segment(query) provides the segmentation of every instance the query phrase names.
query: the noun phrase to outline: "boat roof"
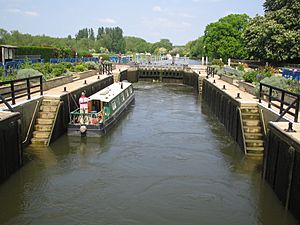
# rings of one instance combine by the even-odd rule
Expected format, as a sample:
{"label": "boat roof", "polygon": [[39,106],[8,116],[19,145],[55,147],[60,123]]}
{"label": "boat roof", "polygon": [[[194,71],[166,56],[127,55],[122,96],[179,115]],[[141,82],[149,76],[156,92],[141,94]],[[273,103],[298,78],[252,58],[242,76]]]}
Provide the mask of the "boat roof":
{"label": "boat roof", "polygon": [[[98,92],[94,94],[87,98],[90,100],[99,100],[103,102],[108,102],[112,100],[112,99],[118,95],[127,88],[132,85],[131,83],[127,82],[117,82],[119,83],[114,83],[105,88]],[[123,89],[121,88],[121,84],[123,84]]]}

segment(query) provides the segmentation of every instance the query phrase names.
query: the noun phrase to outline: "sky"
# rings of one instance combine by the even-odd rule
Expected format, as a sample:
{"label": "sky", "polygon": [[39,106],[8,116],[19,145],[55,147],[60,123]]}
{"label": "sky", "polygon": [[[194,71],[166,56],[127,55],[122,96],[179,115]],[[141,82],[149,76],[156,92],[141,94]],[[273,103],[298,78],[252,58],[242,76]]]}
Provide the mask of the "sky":
{"label": "sky", "polygon": [[96,34],[97,28],[102,26],[107,27],[113,27],[118,26],[122,28],[125,36],[135,36],[140,37],[150,42],[156,42],[163,38],[167,38],[175,45],[184,45],[189,41],[194,40],[203,35],[206,25],[232,13],[245,13],[252,17],[256,15],[263,15],[263,4],[264,0],[150,0],[105,0],[107,1],[99,0],[0,0],[0,28],[4,29],[8,31],[17,30],[23,33],[28,33],[34,35],[44,35],[55,37],[66,37],[70,35],[74,37],[78,30],[84,28],[93,28]]}

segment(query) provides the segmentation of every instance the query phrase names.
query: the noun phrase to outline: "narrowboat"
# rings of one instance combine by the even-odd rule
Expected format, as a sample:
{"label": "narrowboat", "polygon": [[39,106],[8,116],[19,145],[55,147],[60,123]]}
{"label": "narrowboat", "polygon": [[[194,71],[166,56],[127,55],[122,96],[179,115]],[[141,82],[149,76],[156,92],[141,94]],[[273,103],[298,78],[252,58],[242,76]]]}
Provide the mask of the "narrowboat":
{"label": "narrowboat", "polygon": [[121,115],[128,107],[133,101],[134,103],[135,96],[132,84],[126,81],[122,81],[124,82],[114,83],[98,92],[94,94],[87,98],[87,110],[79,108],[72,112],[70,112],[70,121],[68,127],[68,135],[73,136],[85,136],[94,137],[101,136],[107,132],[117,121]]}

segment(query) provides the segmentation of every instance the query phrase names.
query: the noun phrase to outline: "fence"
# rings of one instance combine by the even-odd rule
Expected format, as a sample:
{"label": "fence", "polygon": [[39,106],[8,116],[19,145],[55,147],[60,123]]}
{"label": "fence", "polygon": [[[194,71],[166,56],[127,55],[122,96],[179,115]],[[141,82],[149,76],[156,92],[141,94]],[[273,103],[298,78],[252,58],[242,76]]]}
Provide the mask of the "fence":
{"label": "fence", "polygon": [[89,61],[98,62],[98,58],[94,57],[88,57],[84,58],[50,58],[50,63],[54,63],[67,62],[73,63],[78,62],[87,62]]}
{"label": "fence", "polygon": [[286,78],[298,81],[300,81],[300,70],[296,70],[288,69],[284,68],[283,70],[282,68],[282,76]]}
{"label": "fence", "polygon": [[278,109],[279,109],[279,113],[280,115],[277,120],[278,121],[286,114],[293,116],[294,122],[298,122],[299,106],[300,99],[300,95],[295,93],[290,92],[276,87],[271,86],[266,84],[260,83],[259,96],[259,102],[261,103],[262,98],[263,100],[265,97],[268,103],[268,108],[272,108],[270,107],[273,106]]}
{"label": "fence", "polygon": [[[2,82],[0,82],[0,86],[4,86],[8,85],[8,90],[0,94],[4,97],[5,101],[4,101],[0,99],[0,104],[4,103],[6,100],[7,102],[11,101],[13,106],[14,105],[16,104],[16,99],[18,99],[27,96],[27,100],[31,99],[31,95],[40,92],[40,95],[43,95],[43,77],[41,76],[36,76],[32,77],[14,80]],[[34,82],[31,81],[36,81]]]}

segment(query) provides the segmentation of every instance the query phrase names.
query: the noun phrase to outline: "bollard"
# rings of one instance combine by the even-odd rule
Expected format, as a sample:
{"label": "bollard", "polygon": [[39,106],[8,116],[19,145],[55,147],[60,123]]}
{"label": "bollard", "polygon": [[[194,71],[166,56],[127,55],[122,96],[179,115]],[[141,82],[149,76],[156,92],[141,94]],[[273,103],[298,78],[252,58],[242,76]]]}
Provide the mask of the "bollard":
{"label": "bollard", "polygon": [[87,82],[88,81],[84,80],[84,84],[87,84]]}
{"label": "bollard", "polygon": [[213,81],[214,85],[216,82],[215,78]]}
{"label": "bollard", "polygon": [[240,94],[241,93],[237,93],[237,95],[235,99],[241,99]]}
{"label": "bollard", "polygon": [[226,86],[224,84],[222,89],[225,90],[226,90]]}
{"label": "bollard", "polygon": [[288,129],[284,129],[285,132],[296,132],[293,128],[293,123],[291,122],[289,122],[288,127]]}
{"label": "bollard", "polygon": [[65,86],[63,91],[66,92],[67,90],[67,86],[66,88]]}
{"label": "bollard", "polygon": [[97,78],[99,81],[100,77],[100,76],[98,76]]}

